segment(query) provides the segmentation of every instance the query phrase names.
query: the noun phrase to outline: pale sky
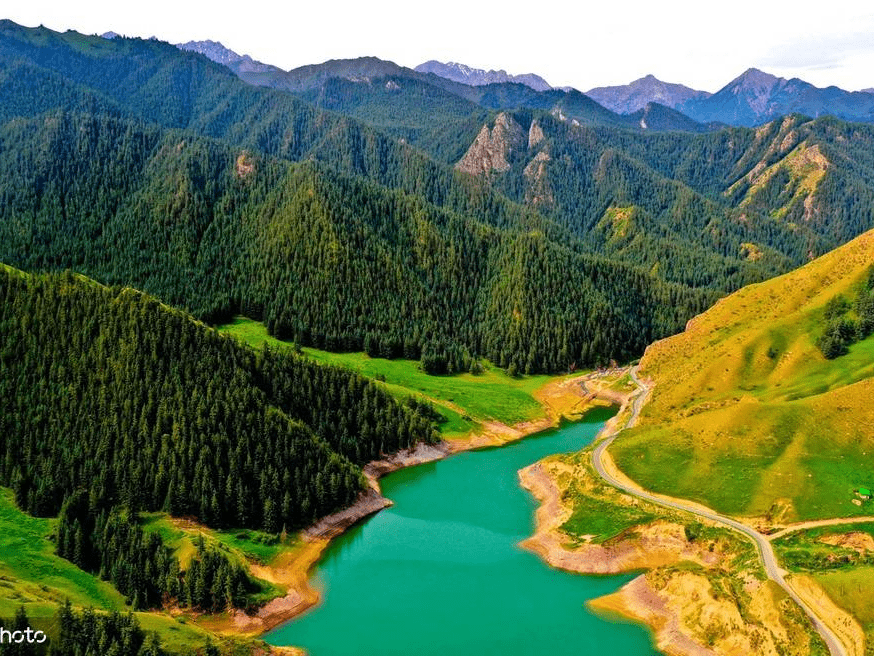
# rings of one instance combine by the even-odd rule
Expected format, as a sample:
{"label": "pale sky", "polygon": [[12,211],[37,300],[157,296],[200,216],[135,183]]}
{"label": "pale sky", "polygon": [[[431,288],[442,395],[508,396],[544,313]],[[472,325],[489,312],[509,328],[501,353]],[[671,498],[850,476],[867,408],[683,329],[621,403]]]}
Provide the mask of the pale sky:
{"label": "pale sky", "polygon": [[461,62],[480,69],[502,68],[513,74],[535,72],[555,86],[573,86],[583,91],[596,86],[624,84],[650,73],[665,81],[682,83],[697,89],[715,91],[748,68],[756,67],[784,78],[798,77],[821,87],[833,84],[849,90],[874,87],[874,10],[869,2],[850,1],[770,3],[766,0],[732,0],[717,6],[704,0],[615,0],[592,5],[583,1],[477,3],[466,0],[441,0],[418,6],[402,0],[274,2],[259,0],[215,1],[153,0],[147,3],[127,3],[116,0],[28,0],[6,10],[1,16],[27,26],[44,25],[59,32],[70,28],[88,34],[114,31],[128,36],[155,37],[172,43],[213,38],[239,53],[287,69],[332,59],[372,55],[411,67],[430,59]]}

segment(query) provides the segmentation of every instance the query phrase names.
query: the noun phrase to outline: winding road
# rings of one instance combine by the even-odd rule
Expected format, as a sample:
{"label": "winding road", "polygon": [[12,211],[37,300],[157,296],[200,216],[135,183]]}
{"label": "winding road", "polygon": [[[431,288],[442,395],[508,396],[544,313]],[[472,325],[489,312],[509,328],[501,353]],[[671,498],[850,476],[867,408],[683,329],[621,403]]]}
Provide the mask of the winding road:
{"label": "winding road", "polygon": [[651,392],[651,387],[638,378],[636,365],[628,371],[637,388],[632,398],[631,413],[624,427],[618,429],[610,436],[599,442],[593,451],[592,460],[594,468],[600,477],[609,484],[633,496],[667,508],[684,511],[736,530],[751,539],[755,543],[768,578],[777,583],[802,609],[809,618],[829,649],[831,656],[848,656],[845,646],[807,603],[801,599],[786,580],[786,571],[780,568],[768,537],[743,523],[696,504],[686,503],[654,494],[635,484],[618,479],[605,467],[604,458],[606,450],[622,431],[635,425],[638,419],[640,411]]}

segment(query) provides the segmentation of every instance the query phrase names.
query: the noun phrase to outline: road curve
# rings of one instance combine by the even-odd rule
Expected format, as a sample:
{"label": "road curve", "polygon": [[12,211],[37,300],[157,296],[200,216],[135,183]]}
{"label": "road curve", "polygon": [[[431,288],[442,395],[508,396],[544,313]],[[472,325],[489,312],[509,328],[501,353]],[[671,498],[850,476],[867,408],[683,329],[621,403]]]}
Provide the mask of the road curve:
{"label": "road curve", "polygon": [[767,536],[736,520],[698,506],[658,496],[635,484],[629,484],[614,477],[605,467],[603,461],[605,451],[622,431],[634,425],[637,421],[640,411],[651,391],[651,387],[638,378],[636,366],[630,369],[630,375],[638,389],[633,396],[630,415],[626,425],[598,443],[593,451],[592,463],[599,476],[610,485],[623,491],[630,495],[664,507],[687,512],[733,529],[745,535],[755,543],[768,578],[780,585],[794,601],[798,604],[809,618],[829,649],[831,656],[848,656],[843,644],[807,603],[802,600],[785,579],[787,572],[779,567],[771,544]]}

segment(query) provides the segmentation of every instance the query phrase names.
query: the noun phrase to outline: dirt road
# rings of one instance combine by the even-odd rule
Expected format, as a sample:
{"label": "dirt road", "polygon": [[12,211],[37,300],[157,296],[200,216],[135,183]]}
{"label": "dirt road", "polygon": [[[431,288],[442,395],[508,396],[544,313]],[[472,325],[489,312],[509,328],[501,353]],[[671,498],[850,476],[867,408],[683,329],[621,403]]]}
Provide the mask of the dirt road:
{"label": "dirt road", "polygon": [[600,477],[609,484],[633,496],[661,506],[690,513],[730,528],[745,535],[755,543],[767,576],[781,587],[802,609],[809,618],[829,649],[831,656],[848,656],[845,647],[830,628],[826,625],[809,605],[803,601],[786,580],[787,572],[780,567],[776,559],[769,537],[738,521],[698,505],[657,495],[648,491],[628,480],[621,480],[610,473],[604,461],[606,450],[622,431],[636,424],[641,410],[651,392],[651,387],[638,378],[637,366],[630,369],[630,377],[638,388],[633,397],[630,416],[625,426],[600,442],[593,451],[592,460],[594,468]]}

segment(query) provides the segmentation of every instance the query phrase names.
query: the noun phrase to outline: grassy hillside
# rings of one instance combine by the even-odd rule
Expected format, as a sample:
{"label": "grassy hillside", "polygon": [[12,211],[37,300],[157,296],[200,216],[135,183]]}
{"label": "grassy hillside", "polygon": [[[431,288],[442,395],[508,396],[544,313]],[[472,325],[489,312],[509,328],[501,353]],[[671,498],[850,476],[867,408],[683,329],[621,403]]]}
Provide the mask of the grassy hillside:
{"label": "grassy hillside", "polygon": [[30,616],[52,616],[56,605],[68,598],[77,606],[93,606],[114,610],[123,610],[125,606],[124,597],[113,588],[111,584],[81,570],[71,563],[56,555],[54,544],[47,539],[54,531],[55,520],[29,516],[16,507],[12,490],[0,489],[0,549],[4,555],[0,565],[0,617],[11,617],[20,605],[25,604]]}
{"label": "grassy hillside", "polygon": [[[57,520],[33,517],[16,508],[13,491],[0,487],[0,551],[4,554],[0,566],[0,617],[12,617],[21,606],[25,608],[28,616],[41,626],[47,621],[52,628],[57,607],[69,598],[74,608],[94,608],[105,611],[128,612],[124,597],[107,582],[78,568],[55,553],[55,545],[51,538]],[[209,638],[215,644],[221,644],[225,653],[249,654],[260,642],[249,639],[230,640],[218,638],[183,618],[175,618],[164,612],[136,612],[135,616],[144,630],[159,632],[162,646],[172,653],[191,653],[191,649],[202,649]],[[222,532],[210,532],[219,540],[232,542],[228,547],[241,551],[251,558],[244,544],[233,544],[234,538]],[[156,522],[158,518],[150,518],[150,522]]]}
{"label": "grassy hillside", "polygon": [[[486,362],[481,373],[473,374],[467,373],[448,376],[434,376],[424,373],[417,361],[398,359],[372,358],[364,353],[335,353],[304,347],[303,352],[317,362],[345,367],[381,384],[391,393],[400,399],[412,396],[430,401],[443,419],[439,425],[441,436],[449,438],[467,433],[485,421],[494,420],[507,424],[513,424],[543,416],[542,406],[533,396],[534,391],[553,378],[545,375],[511,376]],[[267,344],[272,348],[291,349],[294,344],[271,337],[262,323],[238,315],[232,322],[217,327],[220,332],[234,335],[255,348]]]}
{"label": "grassy hillside", "polygon": [[870,232],[790,274],[740,290],[689,322],[685,333],[650,345],[642,362],[641,373],[655,382],[655,390],[636,428],[624,434],[611,449],[618,465],[635,480],[657,491],[702,502],[723,512],[763,517],[775,523],[829,517],[871,514],[871,508],[853,504],[855,488],[873,486],[874,408],[870,402],[874,387],[874,340],[870,337],[850,347],[849,354],[827,361],[814,343],[826,328],[825,305],[839,294],[851,299],[867,280],[868,270],[874,259],[874,232]]}

